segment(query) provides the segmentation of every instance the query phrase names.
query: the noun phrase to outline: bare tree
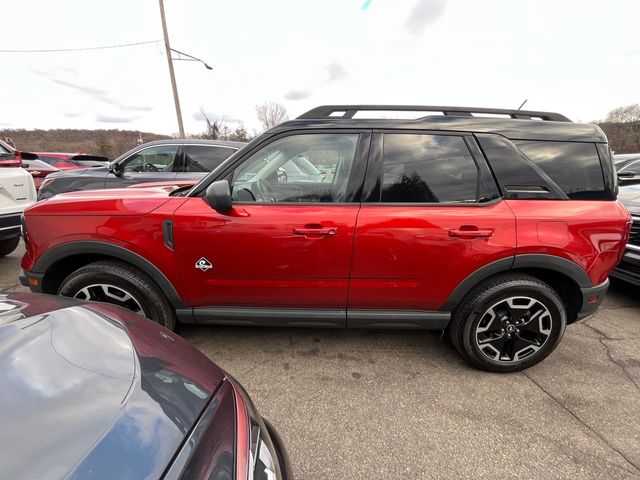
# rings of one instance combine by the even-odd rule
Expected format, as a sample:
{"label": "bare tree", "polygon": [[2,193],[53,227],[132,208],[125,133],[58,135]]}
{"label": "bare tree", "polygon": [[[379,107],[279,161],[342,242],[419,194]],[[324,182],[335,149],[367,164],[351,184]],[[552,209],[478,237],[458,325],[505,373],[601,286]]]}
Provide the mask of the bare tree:
{"label": "bare tree", "polygon": [[256,105],[256,113],[259,120],[265,130],[268,130],[288,119],[288,114],[286,108],[282,104],[275,102],[266,102],[261,105]]}
{"label": "bare tree", "polygon": [[612,149],[620,153],[627,152],[640,152],[640,104],[632,104],[634,105],[623,106],[612,110],[607,116],[605,120],[608,128],[603,127],[609,138]]}
{"label": "bare tree", "polygon": [[220,139],[222,131],[225,128],[224,123],[225,123],[224,119],[213,120],[209,118],[209,117],[201,106],[200,112],[204,119],[206,123],[206,131],[198,135],[199,138],[214,140]]}

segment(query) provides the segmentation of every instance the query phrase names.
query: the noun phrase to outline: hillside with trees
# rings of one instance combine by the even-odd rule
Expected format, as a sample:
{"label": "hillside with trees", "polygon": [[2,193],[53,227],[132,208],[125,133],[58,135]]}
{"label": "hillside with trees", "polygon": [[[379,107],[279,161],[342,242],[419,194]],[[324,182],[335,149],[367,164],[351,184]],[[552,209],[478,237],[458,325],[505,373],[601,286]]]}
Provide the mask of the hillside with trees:
{"label": "hillside with trees", "polygon": [[12,130],[0,130],[0,138],[8,137],[12,139],[17,149],[25,151],[76,152],[81,151],[87,154],[93,154],[114,158],[139,144],[141,137],[143,142],[170,138],[172,137],[146,132],[113,129],[106,130],[61,129],[41,130],[10,129]]}

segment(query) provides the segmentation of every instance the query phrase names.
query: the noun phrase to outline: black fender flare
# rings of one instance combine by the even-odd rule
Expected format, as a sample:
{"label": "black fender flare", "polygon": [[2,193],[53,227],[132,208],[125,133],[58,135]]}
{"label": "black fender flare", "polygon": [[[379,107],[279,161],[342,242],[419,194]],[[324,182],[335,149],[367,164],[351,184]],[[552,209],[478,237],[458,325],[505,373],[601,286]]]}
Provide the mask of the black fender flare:
{"label": "black fender flare", "polygon": [[164,274],[155,266],[145,258],[123,247],[104,242],[96,241],[74,241],[61,244],[52,248],[39,257],[35,264],[31,273],[36,274],[46,274],[54,264],[71,256],[93,254],[111,257],[129,263],[145,273],[154,281],[156,282],[172,305],[176,308],[184,308],[182,301],[174,287]]}
{"label": "black fender flare", "polygon": [[585,270],[573,261],[553,255],[543,254],[523,254],[497,260],[480,268],[465,278],[454,290],[440,310],[448,311],[452,311],[473,288],[481,282],[490,277],[497,274],[523,268],[535,268],[553,271],[560,273],[572,279],[577,284],[580,289],[593,287],[591,279]]}

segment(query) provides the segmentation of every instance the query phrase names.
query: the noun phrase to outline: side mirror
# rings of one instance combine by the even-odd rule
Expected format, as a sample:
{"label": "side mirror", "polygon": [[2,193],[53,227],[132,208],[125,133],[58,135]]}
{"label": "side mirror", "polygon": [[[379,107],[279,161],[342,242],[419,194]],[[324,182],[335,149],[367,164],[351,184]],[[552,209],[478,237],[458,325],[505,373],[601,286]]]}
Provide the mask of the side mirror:
{"label": "side mirror", "polygon": [[109,173],[111,173],[117,176],[121,176],[124,172],[123,168],[120,164],[112,162],[108,164],[108,169]]}
{"label": "side mirror", "polygon": [[232,202],[229,184],[227,180],[220,180],[212,183],[207,189],[205,193],[205,197],[210,206],[217,211],[224,212],[229,212],[232,208]]}

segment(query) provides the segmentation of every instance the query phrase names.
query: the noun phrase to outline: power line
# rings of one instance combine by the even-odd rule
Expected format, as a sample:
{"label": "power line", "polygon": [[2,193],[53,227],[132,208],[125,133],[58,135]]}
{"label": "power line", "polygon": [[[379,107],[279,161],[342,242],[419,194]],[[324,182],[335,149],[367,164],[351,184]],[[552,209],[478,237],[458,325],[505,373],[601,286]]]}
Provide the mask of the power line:
{"label": "power line", "polygon": [[99,50],[120,48],[136,46],[157,43],[163,40],[154,40],[152,41],[148,41],[132,43],[122,44],[103,46],[79,48],[61,49],[27,49],[23,50],[15,49],[0,49],[0,53],[45,53],[68,52]]}

